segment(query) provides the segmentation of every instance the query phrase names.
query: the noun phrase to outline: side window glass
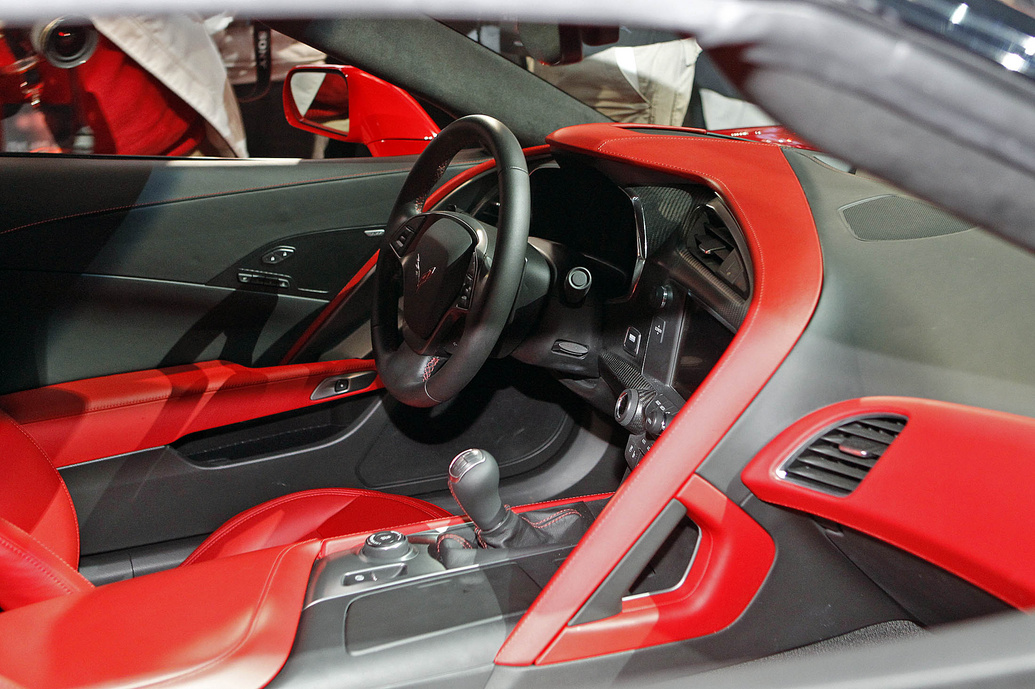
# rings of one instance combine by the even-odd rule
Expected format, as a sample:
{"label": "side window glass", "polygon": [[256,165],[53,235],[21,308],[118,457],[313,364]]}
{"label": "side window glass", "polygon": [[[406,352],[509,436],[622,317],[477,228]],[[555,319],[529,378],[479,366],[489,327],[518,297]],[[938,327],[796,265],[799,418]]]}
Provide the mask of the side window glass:
{"label": "side window glass", "polygon": [[[382,132],[355,125],[348,133],[290,126],[284,116],[283,89],[291,69],[327,64],[324,53],[253,22],[223,14],[205,18],[186,16],[90,18],[68,17],[27,27],[3,26],[0,30],[0,101],[2,105],[2,151],[13,152],[125,155],[320,158],[411,153],[415,146],[367,145],[371,141],[414,139],[421,150],[430,136],[426,130]],[[356,69],[348,78],[367,85],[378,82],[412,100],[406,93]],[[350,102],[341,103],[343,112],[349,112]]]}

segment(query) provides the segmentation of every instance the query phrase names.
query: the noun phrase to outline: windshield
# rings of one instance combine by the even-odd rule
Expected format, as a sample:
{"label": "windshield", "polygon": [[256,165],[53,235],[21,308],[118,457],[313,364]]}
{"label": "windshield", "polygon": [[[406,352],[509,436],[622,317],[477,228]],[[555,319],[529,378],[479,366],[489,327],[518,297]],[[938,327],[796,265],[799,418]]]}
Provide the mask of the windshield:
{"label": "windshield", "polygon": [[[718,70],[694,39],[670,31],[622,26],[575,30],[570,37],[556,34],[575,27],[507,22],[446,22],[451,27],[524,68],[616,122],[691,127],[718,130],[772,126],[777,123],[759,108],[748,102]],[[570,64],[547,64],[572,60]]]}

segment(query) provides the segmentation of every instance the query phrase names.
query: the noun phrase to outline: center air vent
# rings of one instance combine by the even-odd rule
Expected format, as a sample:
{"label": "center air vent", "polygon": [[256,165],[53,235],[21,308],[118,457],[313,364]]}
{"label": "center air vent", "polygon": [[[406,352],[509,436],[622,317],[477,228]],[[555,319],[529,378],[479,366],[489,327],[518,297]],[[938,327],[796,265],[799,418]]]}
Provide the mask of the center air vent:
{"label": "center air vent", "polygon": [[906,424],[905,418],[894,416],[874,416],[847,421],[825,433],[808,444],[789,459],[778,472],[779,477],[818,490],[840,496],[848,495],[856,488]]}

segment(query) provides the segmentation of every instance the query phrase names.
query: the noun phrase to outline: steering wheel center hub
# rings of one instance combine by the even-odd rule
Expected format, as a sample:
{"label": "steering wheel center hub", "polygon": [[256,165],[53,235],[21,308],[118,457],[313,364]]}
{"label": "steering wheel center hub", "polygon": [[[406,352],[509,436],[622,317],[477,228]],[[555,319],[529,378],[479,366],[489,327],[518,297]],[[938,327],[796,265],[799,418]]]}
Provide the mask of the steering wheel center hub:
{"label": "steering wheel center hub", "polygon": [[426,220],[427,226],[410,249],[401,259],[403,282],[403,316],[410,329],[422,339],[428,339],[451,306],[455,303],[462,290],[476,242],[471,230],[452,217],[432,216]]}

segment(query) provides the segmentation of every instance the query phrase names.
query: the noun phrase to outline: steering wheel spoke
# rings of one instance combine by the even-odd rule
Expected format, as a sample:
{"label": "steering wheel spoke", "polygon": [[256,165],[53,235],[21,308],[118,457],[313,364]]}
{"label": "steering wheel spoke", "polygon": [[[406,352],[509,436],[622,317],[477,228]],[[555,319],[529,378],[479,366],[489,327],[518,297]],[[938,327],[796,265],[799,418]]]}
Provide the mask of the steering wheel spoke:
{"label": "steering wheel spoke", "polygon": [[400,226],[390,238],[386,232],[386,237],[388,244],[397,260],[401,260],[416,237],[419,233],[427,216],[421,213],[413,216]]}

